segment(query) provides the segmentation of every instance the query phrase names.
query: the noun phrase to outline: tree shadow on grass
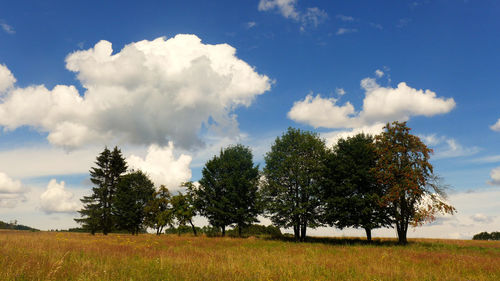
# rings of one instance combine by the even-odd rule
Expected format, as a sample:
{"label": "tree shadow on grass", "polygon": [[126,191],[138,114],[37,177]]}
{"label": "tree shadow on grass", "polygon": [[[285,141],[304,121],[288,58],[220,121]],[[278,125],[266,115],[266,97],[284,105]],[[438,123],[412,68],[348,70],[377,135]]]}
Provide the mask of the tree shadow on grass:
{"label": "tree shadow on grass", "polygon": [[[376,238],[371,241],[367,241],[366,239],[357,238],[335,237],[306,237],[304,243],[316,243],[334,245],[348,245],[357,246],[359,245],[374,246],[392,247],[397,246],[405,246],[413,244],[413,242],[409,242],[405,245],[398,244],[398,241],[393,239],[383,238],[382,239]],[[292,236],[285,235],[280,237],[265,238],[268,240],[275,240],[287,242],[292,242],[301,243]]]}

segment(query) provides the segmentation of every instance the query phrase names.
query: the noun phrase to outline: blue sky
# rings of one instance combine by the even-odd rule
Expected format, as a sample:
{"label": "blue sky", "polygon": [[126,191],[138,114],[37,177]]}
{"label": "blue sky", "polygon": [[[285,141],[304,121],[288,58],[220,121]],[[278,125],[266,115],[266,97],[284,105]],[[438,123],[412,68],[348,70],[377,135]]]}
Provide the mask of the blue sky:
{"label": "blue sky", "polygon": [[[500,230],[500,205],[493,198],[500,198],[500,171],[494,172],[500,164],[500,126],[494,126],[499,118],[498,78],[500,62],[499,1],[358,1],[246,0],[241,1],[88,1],[77,3],[65,1],[8,1],[0,11],[0,128],[0,194],[0,219],[21,221],[43,229],[72,227],[79,196],[89,192],[88,170],[104,145],[119,145],[132,166],[148,171],[157,183],[167,183],[173,190],[181,180],[199,180],[202,164],[222,147],[239,141],[253,148],[256,161],[260,162],[274,139],[290,126],[317,131],[332,145],[338,137],[361,131],[379,133],[384,122],[396,120],[404,121],[436,151],[432,161],[436,170],[451,187],[449,200],[459,211],[453,218],[443,218],[410,234],[414,236],[468,238],[480,231]],[[316,233],[323,235],[357,234],[355,230],[322,229]],[[378,235],[393,235],[393,230],[383,230]],[[141,105],[132,109],[127,102]]]}

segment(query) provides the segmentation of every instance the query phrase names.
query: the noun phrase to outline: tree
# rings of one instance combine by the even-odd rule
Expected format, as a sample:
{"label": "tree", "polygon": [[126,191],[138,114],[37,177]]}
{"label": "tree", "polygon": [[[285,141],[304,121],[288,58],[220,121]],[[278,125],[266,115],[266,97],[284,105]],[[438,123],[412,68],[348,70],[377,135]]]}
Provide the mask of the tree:
{"label": "tree", "polygon": [[384,128],[385,131],[376,137],[376,149],[378,156],[377,164],[374,170],[377,180],[384,188],[384,195],[381,199],[382,204],[387,207],[391,218],[395,224],[400,244],[407,244],[407,231],[409,225],[416,226],[435,219],[435,215],[439,213],[446,213],[453,214],[456,210],[444,201],[445,194],[437,176],[433,174],[433,167],[429,162],[432,151],[416,136],[410,134],[410,128],[406,127],[406,122],[393,122],[392,125],[388,123]]}
{"label": "tree", "polygon": [[105,236],[112,230],[113,224],[113,220],[111,210],[114,196],[120,176],[127,171],[127,165],[119,149],[116,147],[111,151],[107,148],[97,157],[96,166],[90,169],[91,182],[95,185],[92,189],[92,195],[88,196],[84,196],[81,200],[84,205],[83,209],[79,211],[82,218],[74,220],[90,230],[93,235],[97,230],[101,230]]}
{"label": "tree", "polygon": [[317,134],[307,131],[302,131],[298,129],[289,128],[285,134],[277,138],[265,158],[266,165],[263,172],[263,186],[264,202],[266,202],[266,210],[272,221],[276,226],[288,228],[293,226],[295,239],[305,241],[307,227],[314,228],[321,225],[319,218],[321,213],[320,190],[320,185],[323,181],[323,175],[325,174],[327,149],[323,140],[319,138]]}
{"label": "tree", "polygon": [[201,214],[207,217],[211,225],[222,229],[222,236],[225,236],[225,228],[233,223],[238,225],[240,228],[257,221],[256,218],[260,211],[258,203],[258,166],[254,166],[252,159],[252,154],[250,149],[241,145],[237,145],[228,147],[220,152],[219,156],[215,156],[206,163],[202,171],[202,178],[199,182],[200,186],[196,189],[197,203]]}
{"label": "tree", "polygon": [[375,149],[373,137],[363,134],[359,134],[345,139],[340,139],[329,156],[327,174],[325,175],[326,183],[323,187],[322,197],[325,205],[325,210],[324,219],[327,224],[336,226],[341,229],[347,227],[364,228],[367,236],[367,240],[371,242],[371,231],[376,228],[392,226],[392,221],[388,215],[386,208],[379,203],[383,195],[383,186],[378,183],[373,172],[377,162],[377,153]]}
{"label": "tree", "polygon": [[159,189],[153,194],[153,199],[149,201],[145,208],[146,217],[145,224],[150,227],[155,229],[158,236],[163,232],[164,227],[168,225],[172,226],[173,224],[174,216],[173,209],[171,205],[171,195],[168,189],[162,184]]}
{"label": "tree", "polygon": [[195,206],[191,204],[188,195],[180,193],[177,195],[173,196],[171,201],[173,209],[174,216],[177,221],[178,227],[185,227],[188,222],[190,224],[194,235],[197,235],[196,229],[191,219],[196,215],[196,211]]}
{"label": "tree", "polygon": [[121,230],[126,230],[133,234],[138,234],[144,227],[145,215],[145,208],[150,201],[153,200],[155,191],[154,185],[147,175],[140,171],[135,171],[128,174],[121,176],[117,186],[116,193],[113,199],[113,204],[112,213],[115,219],[116,227]]}

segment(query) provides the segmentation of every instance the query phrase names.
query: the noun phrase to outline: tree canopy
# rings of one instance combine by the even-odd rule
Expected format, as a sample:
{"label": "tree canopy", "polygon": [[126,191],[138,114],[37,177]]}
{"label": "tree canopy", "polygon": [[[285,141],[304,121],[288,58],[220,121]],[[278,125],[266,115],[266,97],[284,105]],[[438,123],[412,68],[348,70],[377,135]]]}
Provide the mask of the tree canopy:
{"label": "tree canopy", "polygon": [[320,218],[321,212],[320,185],[323,181],[326,168],[325,164],[327,151],[324,141],[315,133],[298,129],[289,128],[287,132],[276,139],[269,152],[265,156],[265,167],[263,171],[263,192],[266,205],[266,212],[276,226],[288,228],[293,227],[295,238],[302,241],[305,239],[307,226],[314,228],[321,225]]}
{"label": "tree canopy", "polygon": [[382,204],[388,208],[388,213],[395,224],[400,244],[407,244],[407,231],[409,225],[417,226],[427,221],[433,221],[437,213],[454,213],[455,209],[444,201],[445,194],[437,176],[433,172],[433,167],[429,161],[432,151],[416,136],[410,134],[410,128],[406,127],[406,122],[394,122],[384,127],[385,131],[376,136],[376,150],[378,157],[377,164],[374,170],[377,179],[384,189],[384,194],[381,200]]}

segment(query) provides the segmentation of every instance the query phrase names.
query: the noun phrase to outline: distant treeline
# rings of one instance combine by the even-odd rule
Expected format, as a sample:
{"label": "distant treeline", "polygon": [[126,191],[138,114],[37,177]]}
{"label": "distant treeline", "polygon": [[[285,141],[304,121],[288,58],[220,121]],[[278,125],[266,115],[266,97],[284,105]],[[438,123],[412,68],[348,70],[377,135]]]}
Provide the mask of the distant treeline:
{"label": "distant treeline", "polygon": [[23,225],[17,224],[17,221],[11,222],[12,223],[8,223],[1,221],[0,222],[0,229],[4,229],[19,230],[38,231],[40,230]]}
{"label": "distant treeline", "polygon": [[500,240],[500,232],[493,232],[489,233],[487,232],[482,232],[473,236],[473,240]]}

